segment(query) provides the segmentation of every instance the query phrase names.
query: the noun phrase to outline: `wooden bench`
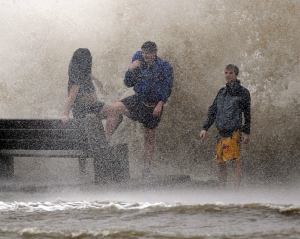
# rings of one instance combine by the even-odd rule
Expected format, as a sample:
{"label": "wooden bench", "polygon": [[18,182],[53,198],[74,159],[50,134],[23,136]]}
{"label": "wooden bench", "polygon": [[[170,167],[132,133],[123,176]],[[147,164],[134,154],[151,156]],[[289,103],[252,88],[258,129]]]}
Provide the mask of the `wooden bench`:
{"label": "wooden bench", "polygon": [[70,120],[68,124],[63,124],[61,120],[55,119],[0,119],[0,177],[12,177],[14,174],[14,157],[54,157],[79,158],[79,170],[83,175],[85,172],[86,158],[94,158],[94,179],[95,183],[105,183],[111,181],[120,181],[129,179],[128,148],[126,144],[120,144],[112,146],[108,146],[105,140],[104,129],[101,121],[94,115],[89,115],[83,120]]}

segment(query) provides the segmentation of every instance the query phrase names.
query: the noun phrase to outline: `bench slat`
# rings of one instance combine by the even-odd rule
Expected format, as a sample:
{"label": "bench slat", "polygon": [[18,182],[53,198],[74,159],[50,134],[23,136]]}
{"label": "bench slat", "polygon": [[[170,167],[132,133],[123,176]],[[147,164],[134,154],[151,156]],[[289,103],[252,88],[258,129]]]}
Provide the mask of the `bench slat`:
{"label": "bench slat", "polygon": [[7,130],[0,129],[0,138],[1,140],[8,139],[26,139],[31,140],[29,139],[50,140],[60,140],[58,139],[65,140],[70,140],[78,138],[86,138],[86,135],[82,132],[76,129],[5,129]]}
{"label": "bench slat", "polygon": [[0,129],[73,129],[71,128],[76,129],[78,126],[78,122],[74,120],[70,120],[67,124],[63,124],[61,120],[55,119],[29,119],[31,120],[25,119],[1,119],[0,122]]}
{"label": "bench slat", "polygon": [[1,153],[3,155],[11,155],[14,157],[33,157],[52,158],[88,158],[91,156],[90,155],[89,151],[84,152],[81,150],[49,150],[23,150],[2,150]]}
{"label": "bench slat", "polygon": [[66,141],[64,140],[42,140],[44,141],[36,140],[1,140],[0,138],[0,149],[12,149],[33,150],[84,150],[88,148],[87,142],[75,140]]}

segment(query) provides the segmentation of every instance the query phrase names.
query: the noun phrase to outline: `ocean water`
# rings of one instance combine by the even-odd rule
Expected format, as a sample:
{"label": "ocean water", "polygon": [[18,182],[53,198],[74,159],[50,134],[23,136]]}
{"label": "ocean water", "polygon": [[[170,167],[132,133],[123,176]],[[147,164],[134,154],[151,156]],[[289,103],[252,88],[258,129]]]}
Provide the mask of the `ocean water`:
{"label": "ocean water", "polygon": [[240,189],[239,191],[221,190],[217,188],[197,186],[189,182],[169,186],[129,188],[129,184],[110,187],[98,185],[86,185],[60,188],[56,187],[42,191],[14,192],[2,191],[0,202],[0,238],[162,238],[271,238],[300,238],[300,210],[299,187],[295,188],[289,187]]}

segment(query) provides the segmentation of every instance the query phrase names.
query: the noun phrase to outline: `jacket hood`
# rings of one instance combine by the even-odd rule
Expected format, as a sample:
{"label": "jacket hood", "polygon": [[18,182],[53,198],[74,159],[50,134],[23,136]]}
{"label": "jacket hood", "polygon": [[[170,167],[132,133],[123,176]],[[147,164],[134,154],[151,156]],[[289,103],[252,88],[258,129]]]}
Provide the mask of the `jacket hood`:
{"label": "jacket hood", "polygon": [[236,96],[238,93],[239,89],[241,85],[239,84],[241,83],[239,79],[238,78],[232,87],[230,87],[228,83],[226,83],[226,87],[227,93],[228,91],[231,95]]}

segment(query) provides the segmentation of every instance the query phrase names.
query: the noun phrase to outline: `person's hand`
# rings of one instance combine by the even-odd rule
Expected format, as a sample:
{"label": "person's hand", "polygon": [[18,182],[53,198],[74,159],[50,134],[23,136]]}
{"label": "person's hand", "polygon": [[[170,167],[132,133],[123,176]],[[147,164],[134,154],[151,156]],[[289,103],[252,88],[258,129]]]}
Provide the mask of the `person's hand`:
{"label": "person's hand", "polygon": [[141,66],[142,62],[141,60],[137,60],[133,61],[130,65],[128,69],[130,71],[132,71],[137,68]]}
{"label": "person's hand", "polygon": [[242,143],[246,144],[249,143],[250,139],[250,135],[248,134],[242,133]]}
{"label": "person's hand", "polygon": [[206,134],[206,130],[202,130],[200,133],[200,137],[201,139],[205,139]]}
{"label": "person's hand", "polygon": [[153,115],[156,117],[160,117],[162,112],[162,106],[163,105],[157,104],[155,108],[154,107]]}
{"label": "person's hand", "polygon": [[69,120],[69,116],[65,114],[64,116],[63,114],[62,121],[63,123],[67,123]]}

